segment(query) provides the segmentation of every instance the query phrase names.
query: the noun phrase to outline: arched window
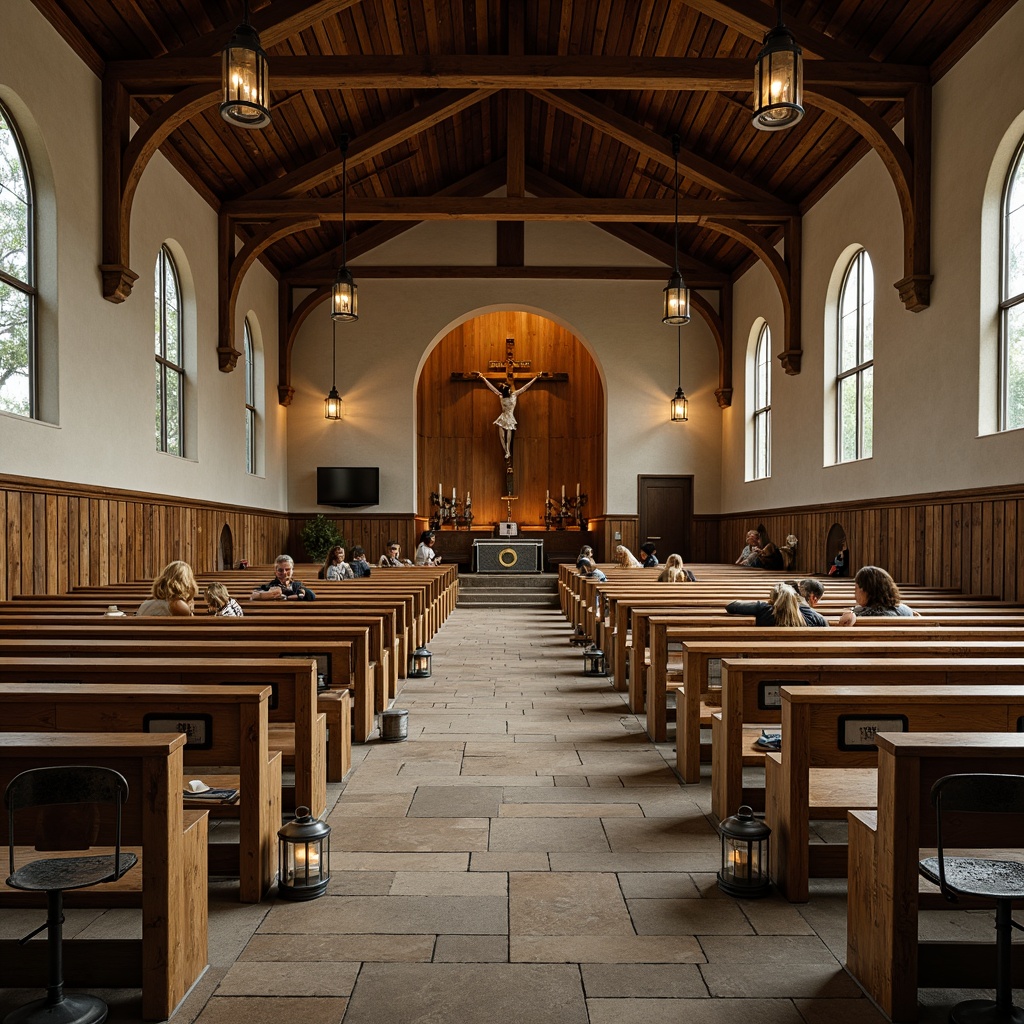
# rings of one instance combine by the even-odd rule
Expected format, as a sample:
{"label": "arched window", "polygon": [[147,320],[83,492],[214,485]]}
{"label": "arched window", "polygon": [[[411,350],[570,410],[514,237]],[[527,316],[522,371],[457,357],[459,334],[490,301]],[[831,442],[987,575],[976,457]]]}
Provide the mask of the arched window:
{"label": "arched window", "polygon": [[185,374],[181,324],[181,291],[177,269],[168,247],[163,245],[157,258],[155,278],[155,347],[156,381],[155,430],[157,450],[179,456],[184,456],[184,406]]}
{"label": "arched window", "polygon": [[246,469],[248,474],[255,474],[257,470],[256,447],[257,410],[256,405],[256,368],[252,330],[247,316],[244,321],[244,340],[243,349],[245,380],[245,409]]}
{"label": "arched window", "polygon": [[754,360],[754,396],[752,425],[753,429],[753,479],[763,479],[771,476],[771,332],[766,322],[758,334]]}
{"label": "arched window", "polygon": [[0,104],[0,410],[32,418],[37,415],[36,347],[37,297],[34,260],[35,228],[30,171],[16,126],[6,109]]}
{"label": "arched window", "polygon": [[838,307],[836,377],[836,463],[872,457],[873,423],[873,268],[866,250],[861,249],[854,256],[847,268],[840,291]]}
{"label": "arched window", "polygon": [[998,430],[1008,430],[1024,427],[1024,142],[1017,151],[1005,185],[1002,212],[1002,253],[1000,281],[999,378],[999,401]]}

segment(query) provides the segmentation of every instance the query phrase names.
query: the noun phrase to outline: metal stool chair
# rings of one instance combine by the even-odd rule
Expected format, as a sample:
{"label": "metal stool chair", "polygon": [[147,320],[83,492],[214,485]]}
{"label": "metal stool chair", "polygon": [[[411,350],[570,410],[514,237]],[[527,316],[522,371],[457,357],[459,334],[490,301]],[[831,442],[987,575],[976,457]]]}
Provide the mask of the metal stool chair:
{"label": "metal stool chair", "polygon": [[1012,901],[1024,899],[1024,863],[975,857],[945,856],[943,848],[943,817],[950,814],[977,813],[1020,816],[1024,811],[1024,776],[985,774],[964,774],[943,777],[934,784],[931,794],[936,811],[936,834],[937,856],[918,862],[921,875],[938,885],[946,898],[955,903],[960,895],[993,900],[996,907],[996,1000],[967,1000],[954,1006],[949,1017],[952,1024],[1024,1024],[1024,1010],[1015,1006],[1012,1001],[1011,948],[1012,929],[1024,930],[1011,919]]}
{"label": "metal stool chair", "polygon": [[[47,892],[48,910],[47,921],[20,941],[23,945],[45,928],[48,933],[49,980],[45,998],[26,1005],[6,1015],[3,1024],[102,1024],[109,1010],[103,1001],[90,995],[64,994],[62,952],[63,891],[116,881],[138,862],[135,853],[121,853],[121,806],[129,794],[126,779],[113,769],[85,766],[33,768],[18,775],[8,784],[4,802],[10,816],[8,833],[10,874],[5,883],[15,889]],[[113,835],[105,837],[114,854],[60,857],[30,861],[15,869],[15,824],[17,816],[24,824],[29,809],[35,809],[35,834],[31,839],[38,851],[82,851],[98,845],[102,804],[109,804],[106,821],[113,809]]]}

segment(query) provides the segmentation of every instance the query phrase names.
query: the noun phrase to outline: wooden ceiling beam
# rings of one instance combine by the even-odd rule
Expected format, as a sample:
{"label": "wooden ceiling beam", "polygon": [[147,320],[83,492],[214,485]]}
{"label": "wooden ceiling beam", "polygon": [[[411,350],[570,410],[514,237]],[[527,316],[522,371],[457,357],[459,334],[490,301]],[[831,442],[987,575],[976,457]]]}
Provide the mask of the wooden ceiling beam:
{"label": "wooden ceiling beam", "polygon": [[[774,5],[754,0],[686,0],[687,6],[733,29],[742,35],[760,43],[767,32],[778,24]],[[811,24],[796,15],[784,12],[784,23],[806,55],[836,61],[862,61],[868,59],[865,54],[813,28]]]}
{"label": "wooden ceiling beam", "polygon": [[[348,162],[350,168],[358,166],[487,98],[496,91],[491,89],[474,90],[451,90],[429,98],[418,105],[375,126],[353,140],[349,147]],[[333,150],[248,193],[246,198],[254,200],[282,197],[308,190],[340,174],[342,159],[340,149]]]}
{"label": "wooden ceiling beam", "polygon": [[[354,221],[415,220],[419,221],[438,220],[624,222],[673,223],[673,208],[664,200],[569,198],[550,199],[527,197],[452,198],[432,197],[356,197],[347,199],[347,220]],[[237,221],[262,221],[285,217],[315,217],[323,221],[341,221],[343,216],[343,199],[303,199],[253,201],[244,199],[225,202],[221,211]],[[797,213],[796,207],[780,201],[769,202],[683,199],[679,203],[679,222],[700,224],[707,218],[775,223]]]}
{"label": "wooden ceiling beam", "polygon": [[[270,60],[271,89],[353,90],[522,88],[528,89],[752,92],[752,62],[747,59],[564,55],[481,55],[372,56],[277,56]],[[904,96],[911,87],[929,82],[929,68],[915,65],[857,62],[806,61],[805,87],[817,85],[839,87],[864,97]],[[134,95],[164,95],[192,84],[220,85],[221,67],[218,57],[111,61],[106,72]]]}
{"label": "wooden ceiling beam", "polygon": [[[260,35],[261,46],[267,50],[319,22],[361,2],[359,0],[274,0],[274,2],[251,14],[250,23]],[[238,17],[221,24],[189,43],[170,51],[163,59],[202,57],[221,52],[241,22]]]}
{"label": "wooden ceiling beam", "polygon": [[[660,281],[666,280],[666,270],[656,266],[573,266],[527,265],[523,266],[481,265],[371,265],[349,265],[354,276],[360,279],[408,279],[569,280]],[[323,286],[324,274],[290,272],[282,277],[295,288],[313,288]],[[694,287],[713,288],[720,284],[724,275],[717,274],[705,279],[687,275],[687,283]]]}
{"label": "wooden ceiling beam", "polygon": [[[674,168],[672,148],[669,140],[585,94],[546,90],[531,90],[532,94],[548,105],[560,110],[637,151],[643,157],[669,168]],[[682,174],[721,195],[774,202],[777,198],[770,193],[713,163],[682,148],[679,155]]]}

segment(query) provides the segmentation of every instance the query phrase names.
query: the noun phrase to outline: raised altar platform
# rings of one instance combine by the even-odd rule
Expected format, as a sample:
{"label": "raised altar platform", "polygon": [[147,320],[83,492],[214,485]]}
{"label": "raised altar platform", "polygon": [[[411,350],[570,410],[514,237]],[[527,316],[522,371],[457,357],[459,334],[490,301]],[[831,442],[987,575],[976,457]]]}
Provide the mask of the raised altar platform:
{"label": "raised altar platform", "polygon": [[473,541],[473,564],[475,572],[514,573],[537,573],[544,570],[544,542],[539,539],[521,538],[477,539]]}

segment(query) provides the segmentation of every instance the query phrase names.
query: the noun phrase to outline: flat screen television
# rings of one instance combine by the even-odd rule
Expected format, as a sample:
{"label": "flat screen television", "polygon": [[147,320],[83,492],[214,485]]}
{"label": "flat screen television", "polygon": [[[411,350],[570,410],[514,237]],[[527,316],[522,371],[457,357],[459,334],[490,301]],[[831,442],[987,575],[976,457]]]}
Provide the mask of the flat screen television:
{"label": "flat screen television", "polygon": [[379,504],[379,467],[317,467],[317,504],[338,507],[359,507]]}

